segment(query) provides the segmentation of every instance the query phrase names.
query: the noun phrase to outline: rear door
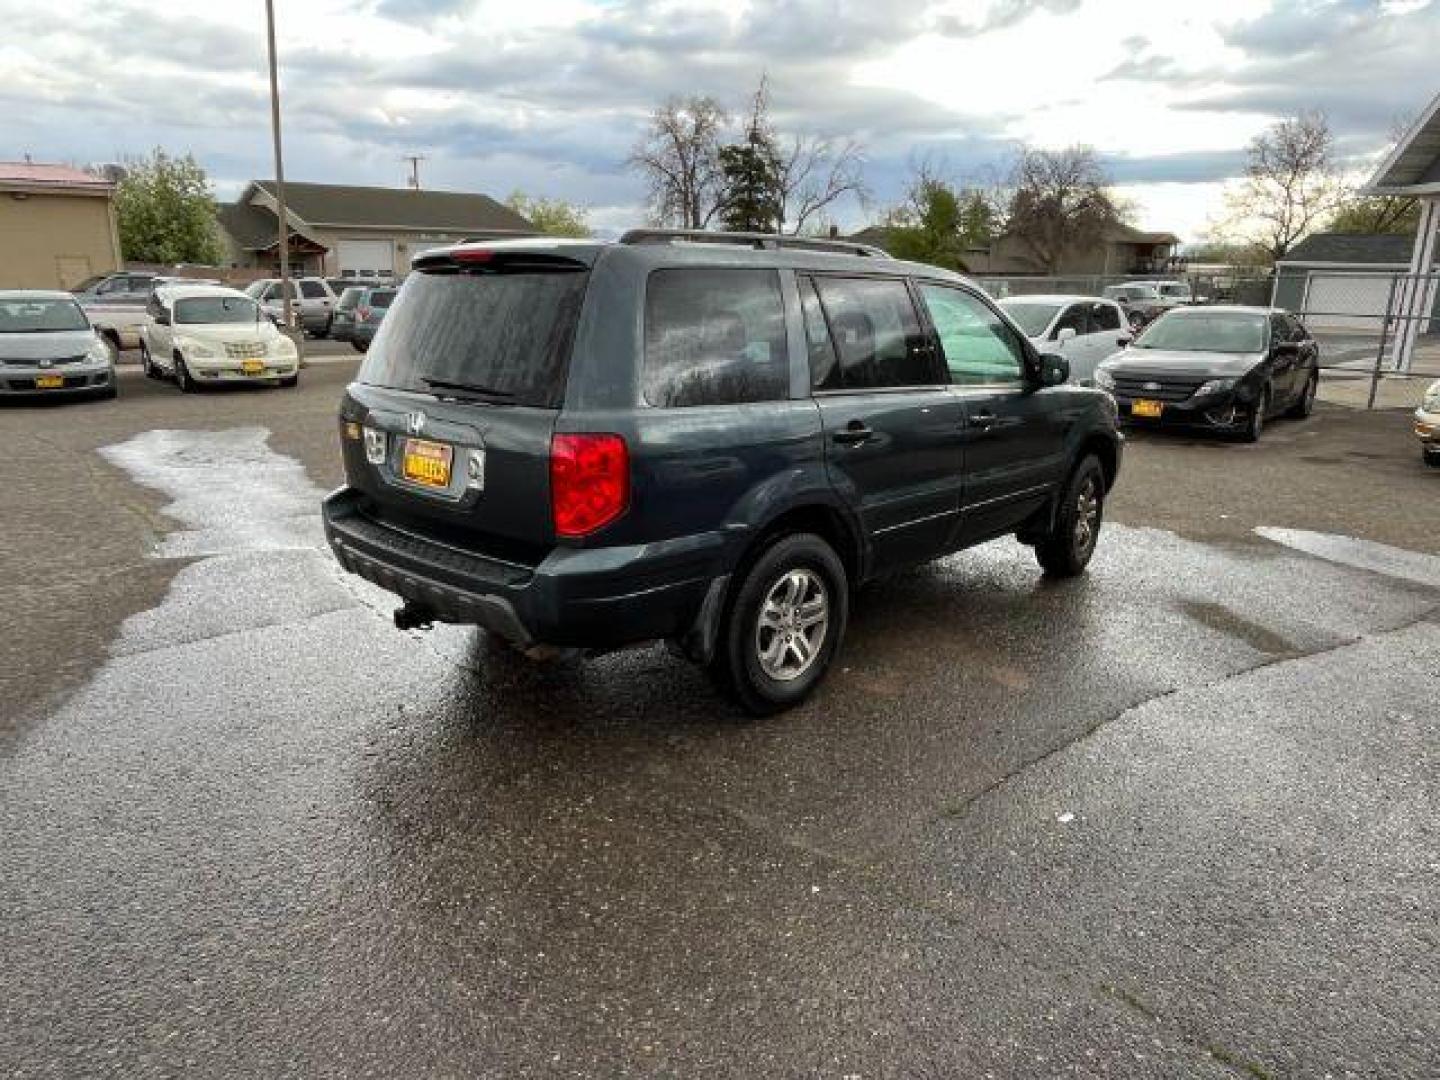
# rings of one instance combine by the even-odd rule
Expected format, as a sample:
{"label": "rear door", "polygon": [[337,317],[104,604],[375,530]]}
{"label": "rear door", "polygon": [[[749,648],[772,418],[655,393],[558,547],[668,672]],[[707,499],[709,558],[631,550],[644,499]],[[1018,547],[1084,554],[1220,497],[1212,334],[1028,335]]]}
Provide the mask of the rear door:
{"label": "rear door", "polygon": [[587,263],[565,258],[509,252],[480,262],[452,262],[439,255],[411,275],[392,303],[341,409],[344,418],[361,422],[363,438],[344,440],[349,483],[369,495],[367,512],[391,527],[411,530],[467,550],[533,567],[555,542],[550,502],[550,440],[564,395],[572,342],[589,275]]}
{"label": "rear door", "polygon": [[1120,349],[1123,341],[1128,343],[1131,336],[1118,306],[1110,302],[1097,300],[1089,303],[1090,333],[1085,337],[1083,347],[1072,363],[1071,381],[1086,385],[1093,384],[1094,372],[1099,363]]}
{"label": "rear door", "polygon": [[922,282],[918,288],[938,340],[955,399],[962,404],[964,415],[964,474],[959,540],[968,545],[1011,531],[1045,504],[1063,475],[1066,389],[1034,389],[1025,379],[1026,347],[1023,339],[983,297],[963,287]]}
{"label": "rear door", "polygon": [[909,284],[902,278],[816,275],[799,278],[815,399],[821,412],[830,480],[855,510],[870,544],[875,570],[931,558],[946,551],[954,535],[959,508],[964,436],[960,404],[947,388],[936,350],[917,312]]}

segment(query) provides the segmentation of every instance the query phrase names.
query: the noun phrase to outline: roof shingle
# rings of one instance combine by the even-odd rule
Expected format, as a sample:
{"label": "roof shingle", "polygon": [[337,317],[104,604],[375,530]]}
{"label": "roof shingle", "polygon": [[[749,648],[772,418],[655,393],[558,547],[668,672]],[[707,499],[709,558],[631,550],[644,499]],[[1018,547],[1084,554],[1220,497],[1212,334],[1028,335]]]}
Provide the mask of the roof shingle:
{"label": "roof shingle", "polygon": [[1319,263],[1394,266],[1403,267],[1408,265],[1413,251],[1414,237],[1394,234],[1353,234],[1333,233],[1314,233],[1301,241],[1279,260],[1279,264],[1310,264]]}
{"label": "roof shingle", "polygon": [[[486,195],[458,192],[287,182],[285,188],[287,210],[311,225],[378,227],[448,231],[535,233],[535,227],[521,215]],[[256,180],[255,184],[273,196],[273,182]]]}

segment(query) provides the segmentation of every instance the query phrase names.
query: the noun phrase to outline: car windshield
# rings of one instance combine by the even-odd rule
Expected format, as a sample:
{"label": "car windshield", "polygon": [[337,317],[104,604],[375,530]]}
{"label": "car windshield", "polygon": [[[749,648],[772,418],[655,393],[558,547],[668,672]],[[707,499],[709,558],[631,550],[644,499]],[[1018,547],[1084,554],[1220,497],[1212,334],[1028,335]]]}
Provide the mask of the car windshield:
{"label": "car windshield", "polygon": [[557,408],[563,396],[571,342],[589,275],[581,265],[572,268],[483,272],[428,272],[411,275],[388,312],[357,376],[362,383],[425,393],[449,385],[450,389],[472,389],[479,400],[502,399],[508,404]]}
{"label": "car windshield", "polygon": [[52,299],[18,300],[0,300],[0,333],[28,333],[82,331],[88,328],[88,321],[76,302],[68,299]]}
{"label": "car windshield", "polygon": [[336,303],[336,310],[350,310],[356,307],[366,290],[361,287],[346,287]]}
{"label": "car windshield", "polygon": [[1190,310],[1166,315],[1150,325],[1134,343],[1134,348],[1229,353],[1256,353],[1264,349],[1267,320],[1264,315],[1255,313],[1199,311]]}
{"label": "car windshield", "polygon": [[1044,332],[1063,305],[1059,303],[1008,299],[1000,302],[999,306],[1021,329],[1029,337],[1036,337]]}
{"label": "car windshield", "polygon": [[226,324],[255,322],[259,318],[257,306],[252,298],[237,296],[209,296],[177,299],[174,306],[174,320],[176,324]]}
{"label": "car windshield", "polygon": [[110,275],[100,274],[88,277],[71,288],[70,291],[74,293],[82,293],[93,289]]}

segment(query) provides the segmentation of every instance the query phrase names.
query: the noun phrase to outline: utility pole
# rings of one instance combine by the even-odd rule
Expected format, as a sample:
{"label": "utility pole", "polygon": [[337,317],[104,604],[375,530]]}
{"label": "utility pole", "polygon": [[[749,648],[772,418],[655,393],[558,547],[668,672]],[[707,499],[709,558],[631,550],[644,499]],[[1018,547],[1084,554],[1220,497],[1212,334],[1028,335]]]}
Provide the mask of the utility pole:
{"label": "utility pole", "polygon": [[[278,206],[278,235],[283,321],[286,331],[293,332],[292,303],[293,284],[290,277],[288,236],[289,232],[285,195],[274,10],[274,0],[266,0],[268,54],[273,142],[275,165],[276,198]],[[295,335],[300,364],[304,363],[304,333]]]}
{"label": "utility pole", "polygon": [[413,190],[420,191],[419,163],[427,159],[426,155],[407,155],[402,157],[402,160],[410,163],[411,169],[411,176],[409,185]]}

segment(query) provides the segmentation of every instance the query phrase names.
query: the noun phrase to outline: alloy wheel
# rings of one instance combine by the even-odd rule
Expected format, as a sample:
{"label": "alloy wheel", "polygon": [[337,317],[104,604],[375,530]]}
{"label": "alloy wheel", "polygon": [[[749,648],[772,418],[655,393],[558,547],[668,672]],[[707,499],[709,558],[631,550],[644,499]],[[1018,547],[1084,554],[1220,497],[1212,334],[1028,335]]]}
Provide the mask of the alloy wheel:
{"label": "alloy wheel", "polygon": [[1073,539],[1076,553],[1082,556],[1088,553],[1095,542],[1100,524],[1101,502],[1094,476],[1089,476],[1081,486],[1076,499]]}
{"label": "alloy wheel", "polygon": [[810,569],[797,568],[785,572],[770,589],[760,607],[754,637],[754,646],[760,666],[766,675],[777,681],[788,682],[801,677],[813,666],[822,651],[830,624],[830,603],[827,590],[821,576]]}

